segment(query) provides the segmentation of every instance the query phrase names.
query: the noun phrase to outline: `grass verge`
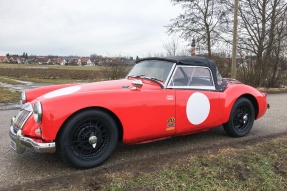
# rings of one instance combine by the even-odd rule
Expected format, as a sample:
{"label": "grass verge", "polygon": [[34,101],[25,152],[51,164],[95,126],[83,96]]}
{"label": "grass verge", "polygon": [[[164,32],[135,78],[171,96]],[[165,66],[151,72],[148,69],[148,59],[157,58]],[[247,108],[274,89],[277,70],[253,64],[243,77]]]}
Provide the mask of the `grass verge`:
{"label": "grass verge", "polygon": [[20,94],[22,93],[18,92],[13,92],[8,89],[9,88],[0,87],[0,103],[7,103],[17,101],[19,101],[20,97]]}
{"label": "grass verge", "polygon": [[[287,190],[287,135],[283,138],[278,138],[264,143],[247,147],[243,149],[233,149],[229,148],[221,150],[218,154],[206,154],[199,156],[193,156],[183,159],[172,165],[167,165],[158,171],[150,173],[142,173],[137,176],[129,171],[117,173],[112,173],[105,176],[111,183],[102,187],[102,190],[209,190],[258,190]],[[87,189],[94,189],[92,188],[84,188]]]}
{"label": "grass verge", "polygon": [[283,93],[287,92],[287,88],[257,88],[259,91],[269,93],[282,93],[285,92]]}
{"label": "grass verge", "polygon": [[0,76],[0,82],[9,84],[16,85],[22,84],[22,83],[17,81],[13,79],[11,79],[7,77]]}
{"label": "grass verge", "polygon": [[79,80],[63,79],[47,79],[33,78],[29,78],[21,77],[19,78],[18,79],[18,80],[27,81],[37,83],[43,83],[58,84],[62,84],[75,83],[79,83],[92,82],[92,80]]}

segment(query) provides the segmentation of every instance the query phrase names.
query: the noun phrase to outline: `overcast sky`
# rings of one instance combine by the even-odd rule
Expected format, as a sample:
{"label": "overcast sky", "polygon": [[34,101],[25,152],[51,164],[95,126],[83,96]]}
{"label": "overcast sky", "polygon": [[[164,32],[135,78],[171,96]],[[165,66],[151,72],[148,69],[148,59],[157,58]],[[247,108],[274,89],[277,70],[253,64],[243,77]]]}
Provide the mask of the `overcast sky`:
{"label": "overcast sky", "polygon": [[143,57],[149,54],[154,54],[165,53],[162,44],[170,38],[167,34],[165,26],[170,23],[170,19],[174,18],[180,14],[181,6],[175,6],[168,0],[63,0],[0,0],[0,55],[13,54],[21,54],[25,52],[36,55],[54,55],[67,56],[71,55],[88,56],[94,53],[105,56],[136,56]]}

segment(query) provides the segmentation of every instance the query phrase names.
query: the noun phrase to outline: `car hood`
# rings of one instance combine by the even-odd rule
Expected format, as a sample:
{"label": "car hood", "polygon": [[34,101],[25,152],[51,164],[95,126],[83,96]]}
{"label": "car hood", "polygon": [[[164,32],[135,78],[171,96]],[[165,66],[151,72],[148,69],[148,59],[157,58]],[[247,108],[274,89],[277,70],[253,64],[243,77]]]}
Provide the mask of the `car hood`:
{"label": "car hood", "polygon": [[[136,79],[120,79],[122,80],[117,80],[107,81],[97,82],[82,84],[77,84],[70,86],[63,85],[62,88],[57,89],[53,91],[47,93],[41,96],[40,99],[47,99],[62,96],[68,95],[76,93],[101,92],[99,91],[131,91],[131,88],[133,88],[132,82]],[[141,80],[143,81],[143,85],[141,89],[141,90],[145,90],[160,89],[161,87],[157,84],[151,81],[145,80]]]}

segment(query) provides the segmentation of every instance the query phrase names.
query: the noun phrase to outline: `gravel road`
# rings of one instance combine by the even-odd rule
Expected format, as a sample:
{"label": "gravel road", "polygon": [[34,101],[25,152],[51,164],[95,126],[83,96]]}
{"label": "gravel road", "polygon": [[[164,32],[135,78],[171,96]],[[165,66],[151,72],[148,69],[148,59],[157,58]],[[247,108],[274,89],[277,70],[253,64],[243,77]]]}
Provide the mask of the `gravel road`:
{"label": "gravel road", "polygon": [[[216,128],[207,132],[184,136],[146,144],[129,146],[120,146],[107,162],[99,167],[87,170],[78,170],[71,168],[62,162],[58,155],[54,154],[40,154],[27,150],[24,154],[20,155],[16,154],[10,147],[10,140],[8,132],[10,120],[13,115],[17,114],[18,110],[12,109],[0,109],[0,162],[0,190],[9,190],[18,186],[24,185],[48,184],[52,181],[61,180],[58,184],[69,184],[69,177],[83,177],[91,174],[95,176],[106,172],[113,171],[115,167],[120,168],[124,166],[131,166],[136,161],[143,161],[150,162],[152,157],[160,159],[163,156],[170,156],[170,158],[176,159],[187,153],[197,153],[193,151],[224,147],[239,144],[243,145],[254,140],[260,142],[261,139],[275,136],[283,133],[287,133],[287,117],[286,113],[287,99],[287,93],[279,94],[268,94],[268,101],[271,107],[263,117],[254,123],[254,127],[248,136],[241,138],[232,138],[227,136],[221,127]],[[142,163],[144,169],[145,162]]]}

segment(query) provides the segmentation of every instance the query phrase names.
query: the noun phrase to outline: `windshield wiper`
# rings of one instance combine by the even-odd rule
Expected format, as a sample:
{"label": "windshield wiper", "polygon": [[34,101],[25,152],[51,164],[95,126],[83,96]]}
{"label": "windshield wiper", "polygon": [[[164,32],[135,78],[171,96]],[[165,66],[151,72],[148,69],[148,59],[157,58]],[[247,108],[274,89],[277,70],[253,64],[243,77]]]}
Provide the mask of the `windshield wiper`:
{"label": "windshield wiper", "polygon": [[133,78],[141,78],[145,76],[144,74],[140,75],[131,75],[127,77],[130,78],[130,77]]}
{"label": "windshield wiper", "polygon": [[161,89],[162,88],[164,87],[163,82],[165,82],[157,78],[153,77],[143,77],[143,79],[151,80],[152,81],[160,85]]}
{"label": "windshield wiper", "polygon": [[163,82],[163,81],[157,78],[153,77],[143,77],[144,79],[148,79],[156,81]]}

